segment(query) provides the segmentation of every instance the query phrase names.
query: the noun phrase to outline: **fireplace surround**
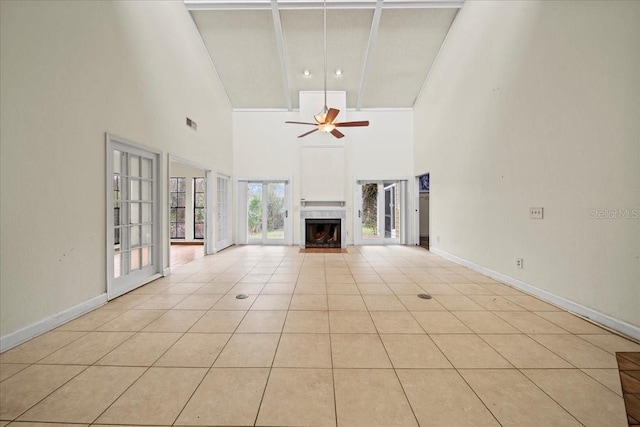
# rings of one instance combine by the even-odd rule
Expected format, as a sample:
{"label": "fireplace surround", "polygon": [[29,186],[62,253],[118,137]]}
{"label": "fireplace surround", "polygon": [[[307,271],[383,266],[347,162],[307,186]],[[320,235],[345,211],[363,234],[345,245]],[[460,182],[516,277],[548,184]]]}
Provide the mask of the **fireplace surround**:
{"label": "fireplace surround", "polygon": [[301,203],[300,216],[300,248],[346,248],[346,209],[343,202],[312,202],[306,201]]}

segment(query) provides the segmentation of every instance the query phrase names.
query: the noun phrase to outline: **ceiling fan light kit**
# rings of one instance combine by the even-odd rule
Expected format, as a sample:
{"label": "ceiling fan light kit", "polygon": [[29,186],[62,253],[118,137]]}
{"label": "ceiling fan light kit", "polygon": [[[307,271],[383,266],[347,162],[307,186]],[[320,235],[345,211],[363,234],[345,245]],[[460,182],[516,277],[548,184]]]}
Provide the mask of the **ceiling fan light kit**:
{"label": "ceiling fan light kit", "polygon": [[[326,0],[323,4],[324,42],[324,106],[322,111],[314,115],[315,123],[288,121],[284,123],[293,124],[300,124],[316,126],[317,128],[298,136],[299,139],[319,130],[325,133],[330,133],[336,138],[343,138],[345,135],[335,128],[340,127],[360,127],[369,125],[369,121],[335,122],[340,111],[337,109],[327,107],[327,41],[326,18]],[[342,69],[337,69],[335,72],[336,76],[342,76]],[[311,75],[307,69],[302,72],[306,76]]]}

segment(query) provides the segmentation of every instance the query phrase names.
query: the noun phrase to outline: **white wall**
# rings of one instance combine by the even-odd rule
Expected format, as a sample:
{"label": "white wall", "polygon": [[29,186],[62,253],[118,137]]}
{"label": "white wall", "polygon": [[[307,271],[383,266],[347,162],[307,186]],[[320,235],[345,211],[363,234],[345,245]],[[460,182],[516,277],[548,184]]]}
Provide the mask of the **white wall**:
{"label": "white wall", "polygon": [[[17,2],[1,1],[0,8],[1,162],[1,272],[0,333],[3,337],[104,294],[106,289],[105,132],[163,151],[162,184],[167,189],[168,153],[209,166],[215,170],[232,163],[232,133],[230,108],[191,19],[182,2],[113,1],[37,2]],[[169,261],[166,249],[168,223],[165,217],[162,248],[166,267]],[[185,125],[187,115],[198,123],[197,133]],[[166,189],[162,204],[166,207]]]}
{"label": "white wall", "polygon": [[[439,250],[505,275],[619,321],[638,326],[640,322],[640,107],[640,2],[554,1],[467,2],[459,14],[415,110],[415,170],[431,172],[431,246]],[[604,211],[629,210],[630,218],[595,218]],[[544,220],[529,220],[529,207],[544,207]],[[524,270],[516,269],[515,257],[524,258]]]}
{"label": "white wall", "polygon": [[344,192],[347,204],[347,243],[353,244],[353,195],[355,178],[411,178],[413,174],[413,113],[408,111],[349,111],[344,116],[342,111],[338,121],[370,120],[370,127],[344,128],[343,132],[346,136],[339,141],[330,135],[317,132],[299,140],[297,136],[312,129],[311,126],[284,124],[286,120],[301,121],[309,121],[313,118],[299,116],[298,112],[233,112],[234,146],[234,172],[237,177],[248,178],[292,177],[292,194],[294,218],[293,225],[294,244],[299,244],[299,213],[301,180],[314,179],[312,173],[301,169],[301,145],[344,144],[346,169],[345,173]]}

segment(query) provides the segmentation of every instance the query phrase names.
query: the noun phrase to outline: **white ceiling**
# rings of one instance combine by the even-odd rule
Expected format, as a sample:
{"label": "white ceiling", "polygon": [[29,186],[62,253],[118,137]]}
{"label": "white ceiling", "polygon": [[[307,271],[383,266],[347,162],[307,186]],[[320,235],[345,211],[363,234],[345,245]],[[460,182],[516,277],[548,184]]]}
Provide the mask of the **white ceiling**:
{"label": "white ceiling", "polygon": [[[249,1],[183,0],[193,17],[234,109],[298,109],[299,92],[324,90],[324,72],[323,1],[306,0],[253,0]],[[347,108],[411,108],[419,94],[438,52],[455,17],[464,0],[355,0],[327,0],[327,90],[347,92]],[[340,77],[335,75],[336,68],[344,71]],[[307,78],[302,74],[305,69],[312,73]]]}

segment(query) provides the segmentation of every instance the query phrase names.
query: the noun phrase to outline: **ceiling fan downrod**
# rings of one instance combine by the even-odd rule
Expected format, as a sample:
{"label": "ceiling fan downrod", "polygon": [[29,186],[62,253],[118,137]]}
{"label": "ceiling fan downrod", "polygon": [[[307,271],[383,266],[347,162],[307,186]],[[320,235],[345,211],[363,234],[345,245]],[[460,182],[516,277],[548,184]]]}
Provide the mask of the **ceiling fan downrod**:
{"label": "ceiling fan downrod", "polygon": [[319,131],[326,133],[330,133],[336,138],[341,138],[345,135],[336,128],[341,127],[355,127],[368,126],[370,121],[336,122],[339,110],[332,108],[328,108],[327,103],[327,15],[326,0],[323,0],[323,25],[324,69],[324,103],[323,110],[319,113],[314,115],[315,123],[292,121],[287,121],[284,123],[296,124],[311,125],[317,128],[297,136],[300,138],[304,137],[314,132]]}

